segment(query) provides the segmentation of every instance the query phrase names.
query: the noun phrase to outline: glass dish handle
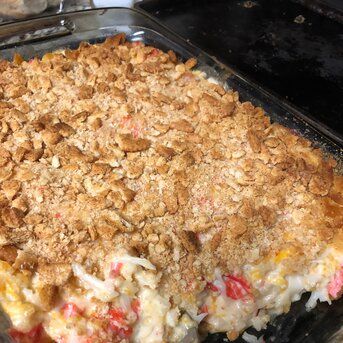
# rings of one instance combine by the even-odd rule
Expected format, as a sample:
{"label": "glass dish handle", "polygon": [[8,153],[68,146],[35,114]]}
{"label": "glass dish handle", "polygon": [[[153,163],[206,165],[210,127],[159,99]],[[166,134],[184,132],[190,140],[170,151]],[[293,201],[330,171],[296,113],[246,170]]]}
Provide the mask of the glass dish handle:
{"label": "glass dish handle", "polygon": [[75,27],[74,23],[68,19],[61,19],[51,20],[51,18],[42,22],[40,21],[36,23],[35,20],[30,21],[23,24],[19,32],[17,27],[10,25],[6,27],[1,28],[0,33],[0,49],[4,49],[13,47],[18,46],[32,42],[44,40],[44,39],[55,38],[68,35],[72,33]]}

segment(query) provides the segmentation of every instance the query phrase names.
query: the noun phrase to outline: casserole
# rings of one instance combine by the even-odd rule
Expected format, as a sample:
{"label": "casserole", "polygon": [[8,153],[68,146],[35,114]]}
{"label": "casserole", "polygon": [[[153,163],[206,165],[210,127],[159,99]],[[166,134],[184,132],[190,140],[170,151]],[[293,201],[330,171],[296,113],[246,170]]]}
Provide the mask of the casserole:
{"label": "casserole", "polygon": [[[135,258],[134,253],[119,250],[105,258],[105,263],[97,268],[101,268],[98,273],[94,270],[91,273],[86,271],[86,268],[92,270],[95,266],[78,263],[78,255],[71,255],[76,260],[71,264],[71,270],[60,264],[56,265],[56,258],[54,255],[54,248],[48,246],[45,252],[45,245],[31,246],[31,252],[35,250],[41,252],[37,255],[45,256],[46,262],[38,266],[38,286],[35,285],[35,279],[30,280],[25,274],[19,273],[8,265],[3,264],[4,279],[8,277],[13,279],[9,286],[5,285],[5,289],[13,290],[24,287],[19,293],[23,295],[26,301],[40,307],[45,305],[40,304],[41,298],[47,297],[52,288],[42,288],[40,284],[45,282],[50,286],[58,286],[64,284],[59,278],[64,279],[64,275],[67,274],[67,280],[72,272],[78,286],[86,290],[86,297],[95,298],[102,302],[110,302],[119,295],[122,296],[121,282],[124,282],[123,287],[134,288],[139,285],[130,285],[134,278],[143,288],[139,293],[139,305],[144,307],[143,312],[138,311],[135,297],[127,299],[128,293],[124,293],[126,296],[125,304],[129,302],[129,309],[124,314],[121,309],[119,312],[118,304],[109,310],[109,325],[122,339],[133,334],[132,328],[128,324],[137,321],[137,316],[144,322],[145,314],[147,316],[146,321],[149,322],[153,321],[157,328],[155,333],[157,336],[161,334],[160,317],[155,318],[153,311],[162,311],[162,317],[170,318],[169,321],[174,322],[175,332],[168,334],[168,338],[175,337],[170,340],[179,341],[180,339],[186,339],[188,333],[183,333],[185,327],[192,332],[199,320],[199,322],[207,316],[207,331],[228,331],[228,337],[233,340],[253,320],[249,316],[257,311],[254,325],[257,328],[263,327],[270,316],[265,311],[271,303],[272,315],[281,313],[289,306],[290,301],[297,300],[304,290],[314,291],[308,303],[308,307],[313,307],[318,299],[329,300],[327,286],[329,286],[331,296],[335,297],[339,295],[339,290],[335,285],[340,282],[339,267],[340,263],[340,248],[339,248],[340,236],[334,233],[335,238],[329,250],[315,249],[313,257],[310,258],[310,265],[306,264],[308,275],[298,275],[300,263],[291,274],[278,270],[277,266],[281,263],[282,269],[287,261],[294,259],[294,256],[301,256],[303,253],[304,246],[308,247],[308,240],[310,237],[305,235],[299,250],[292,244],[281,250],[280,244],[277,249],[270,249],[270,255],[264,254],[260,260],[258,249],[262,248],[263,244],[262,236],[257,246],[257,250],[244,248],[242,252],[248,254],[247,257],[243,257],[243,262],[239,262],[240,257],[236,246],[240,246],[240,243],[232,245],[232,239],[245,234],[245,227],[248,223],[242,224],[243,219],[234,214],[231,214],[228,222],[230,232],[233,227],[240,231],[236,237],[217,239],[216,246],[211,248],[213,253],[224,255],[236,251],[235,254],[231,255],[231,260],[224,262],[231,266],[229,268],[232,271],[229,273],[219,269],[212,269],[212,274],[202,280],[203,275],[195,273],[196,277],[200,277],[194,287],[206,288],[206,292],[201,294],[202,299],[195,299],[198,309],[192,310],[192,304],[184,315],[178,307],[172,309],[160,294],[151,293],[155,290],[161,276],[149,273],[149,270],[155,270],[157,268],[143,256],[147,253],[142,252]],[[48,50],[49,52],[42,57],[42,61],[35,59],[31,63],[23,62],[19,55],[14,55],[14,63],[25,69],[28,78],[32,74],[33,80],[27,84],[31,92],[36,95],[31,100],[32,106],[37,106],[37,94],[41,94],[44,98],[46,91],[49,91],[51,87],[59,94],[64,94],[67,84],[59,85],[57,79],[60,74],[55,74],[45,66],[51,66],[53,71],[62,59],[79,61],[80,55],[92,69],[94,67],[96,71],[102,65],[100,57],[94,54],[100,54],[108,57],[108,49],[118,48],[119,61],[117,64],[120,70],[111,79],[106,79],[106,82],[115,82],[114,92],[112,95],[120,105],[123,101],[125,106],[125,95],[123,95],[123,89],[118,88],[127,81],[119,79],[122,74],[127,77],[127,80],[140,82],[144,74],[149,85],[148,96],[152,99],[148,100],[157,106],[158,103],[166,111],[167,106],[170,106],[169,111],[185,111],[192,117],[198,112],[180,94],[174,95],[174,99],[166,94],[161,93],[161,89],[166,89],[171,80],[162,77],[159,80],[159,85],[154,83],[154,76],[148,79],[150,73],[154,75],[162,71],[164,67],[168,70],[171,68],[172,74],[168,76],[179,80],[182,75],[184,76],[173,91],[179,91],[177,87],[185,87],[187,98],[196,99],[201,88],[207,91],[202,95],[200,93],[199,104],[205,111],[203,119],[204,123],[219,123],[226,120],[226,117],[231,117],[233,114],[238,122],[244,122],[251,114],[253,122],[256,127],[262,127],[262,130],[266,130],[266,137],[263,138],[269,148],[283,151],[281,148],[285,142],[281,143],[283,137],[292,146],[298,147],[305,157],[309,153],[309,158],[318,162],[319,176],[310,176],[308,181],[309,190],[304,193],[312,199],[313,195],[326,196],[330,190],[327,189],[326,178],[329,184],[331,193],[331,183],[334,184],[332,192],[340,194],[339,177],[335,177],[334,182],[331,175],[333,166],[336,164],[332,159],[328,159],[328,162],[321,162],[324,159],[317,153],[308,152],[308,142],[299,140],[296,135],[276,125],[270,125],[260,108],[255,108],[249,103],[239,103],[236,92],[226,92],[221,86],[217,85],[218,79],[227,82],[229,79],[229,86],[235,82],[234,79],[242,81],[236,76],[226,79],[228,70],[214,63],[209,57],[189,52],[180,45],[168,41],[168,46],[185,58],[185,63],[178,62],[173,52],[167,54],[148,46],[146,47],[140,45],[143,34],[145,43],[166,49],[166,41],[161,35],[147,29],[144,32],[139,25],[140,15],[128,10],[117,10],[118,25],[110,28],[106,24],[113,20],[115,10],[102,10],[84,12],[84,13],[73,13],[61,17],[43,18],[28,22],[22,24],[21,34],[24,40],[34,43],[29,46],[30,51],[27,51],[28,45],[16,41],[17,38],[9,35],[2,40],[2,45],[7,48],[4,50],[4,56],[8,58],[15,51],[27,58],[37,54],[41,55]],[[40,134],[37,142],[33,140],[34,150],[28,152],[37,152],[43,148],[48,147],[49,150],[36,158],[25,154],[17,162],[22,162],[23,159],[33,162],[41,161],[32,166],[31,173],[43,175],[41,169],[36,171],[34,168],[41,168],[40,163],[46,163],[39,160],[48,158],[47,163],[51,163],[52,168],[59,169],[62,164],[63,171],[78,172],[78,167],[67,162],[73,159],[87,163],[93,163],[92,157],[86,154],[85,146],[92,142],[89,140],[85,144],[77,132],[80,129],[83,132],[83,122],[90,120],[89,125],[96,130],[101,129],[100,138],[108,142],[113,138],[115,145],[111,149],[117,151],[118,156],[113,160],[107,157],[101,157],[102,152],[95,150],[97,155],[97,162],[92,166],[92,175],[107,174],[107,169],[120,167],[116,158],[122,155],[131,156],[133,159],[122,162],[129,179],[125,184],[120,177],[113,179],[114,174],[111,174],[111,187],[114,187],[114,194],[111,195],[114,206],[121,219],[122,228],[118,230],[125,233],[125,237],[130,237],[130,233],[135,231],[135,227],[144,230],[146,223],[144,218],[137,221],[134,218],[130,218],[130,213],[122,212],[130,207],[129,205],[139,192],[139,186],[143,188],[144,184],[135,184],[134,180],[145,174],[134,169],[142,162],[145,164],[149,161],[146,159],[142,161],[137,160],[138,156],[132,156],[135,153],[150,150],[150,144],[155,146],[154,134],[157,136],[170,130],[169,143],[173,143],[173,146],[157,145],[154,149],[162,158],[162,165],[157,165],[156,169],[158,174],[164,174],[169,171],[164,168],[164,162],[172,160],[176,165],[174,167],[185,164],[188,167],[187,172],[199,157],[201,162],[203,152],[197,150],[191,152],[178,143],[185,139],[183,135],[191,135],[189,138],[194,140],[194,145],[199,143],[198,137],[192,135],[195,130],[193,126],[194,122],[183,119],[173,121],[173,115],[169,124],[156,122],[153,127],[155,131],[148,132],[149,140],[145,138],[144,131],[141,129],[146,119],[135,116],[133,118],[131,112],[136,113],[137,105],[142,112],[149,113],[145,106],[149,106],[150,103],[144,105],[135,104],[135,99],[130,99],[131,108],[125,107],[125,114],[120,118],[119,124],[106,121],[106,126],[100,114],[96,114],[98,109],[94,108],[88,99],[94,99],[93,95],[110,91],[105,83],[94,88],[89,84],[85,87],[81,81],[83,77],[90,80],[92,79],[92,73],[85,71],[78,65],[73,69],[77,74],[75,86],[69,88],[68,92],[72,100],[76,96],[82,102],[70,103],[68,97],[62,97],[63,107],[57,107],[60,113],[58,119],[50,118],[47,105],[38,106],[37,111],[43,111],[47,115],[46,121],[33,124],[36,131],[36,126]],[[239,190],[241,186],[252,189],[251,180],[242,179],[239,171],[234,169],[224,170],[225,175],[215,175],[215,172],[207,169],[215,165],[211,162],[208,167],[204,165],[205,171],[197,174],[197,178],[192,181],[192,188],[187,191],[183,182],[174,185],[174,192],[177,192],[177,200],[173,200],[173,191],[170,193],[168,188],[173,189],[173,186],[167,186],[162,196],[165,208],[161,208],[157,201],[154,205],[156,208],[147,209],[148,217],[160,217],[160,212],[163,212],[162,216],[167,212],[173,215],[178,211],[178,204],[183,206],[187,204],[187,199],[183,205],[184,197],[192,197],[192,212],[197,222],[198,216],[196,213],[203,214],[209,212],[222,215],[219,202],[225,203],[227,199],[214,189],[215,194],[217,192],[216,198],[210,199],[206,189],[204,195],[201,187],[207,183],[206,178],[209,175],[218,179],[210,181],[214,185],[216,184],[225,189],[220,180],[223,178],[228,182],[233,177],[238,179],[238,189],[236,181],[231,182],[229,185],[233,189]],[[264,145],[261,145],[260,139],[263,139],[255,132],[255,128],[247,128],[244,126],[242,140],[237,143],[244,144],[244,149],[234,145],[231,148],[230,156],[225,157],[220,150],[211,153],[209,162],[213,160],[237,159],[249,163],[245,160],[244,155],[254,156],[262,153]],[[291,123],[280,106],[276,110],[278,114],[273,119],[294,129],[322,144],[327,142],[326,150],[338,156],[340,151],[339,146],[322,137],[317,132],[308,129],[308,126],[296,116],[302,116],[293,111]],[[58,311],[61,311],[68,319],[82,316],[85,312],[86,318],[89,318],[87,305],[85,309],[78,305],[78,296],[81,296],[81,302],[84,302],[85,298],[74,290],[67,288],[67,300],[64,300],[64,304],[58,306]],[[16,333],[17,338],[24,332],[35,337],[38,329],[34,327],[34,333],[29,320],[30,325],[23,321],[22,315],[16,315],[15,309],[13,311],[13,302],[18,292],[8,294],[6,293],[2,302],[16,327],[22,330]],[[47,186],[39,176],[37,187],[32,185],[24,184],[34,203],[44,203],[44,199],[50,199],[51,186]],[[105,41],[104,45],[89,45],[83,44],[76,52],[72,50],[66,50],[68,47],[76,47],[80,40],[91,40],[95,35],[98,41],[107,36],[113,35],[113,28],[119,32],[125,31],[132,43],[125,45],[121,35]],[[186,230],[186,232],[177,232],[177,239],[187,254],[197,256],[193,239],[195,230]],[[274,225],[276,221],[275,216],[268,205],[259,204],[258,212],[265,230],[269,226],[273,226],[273,230],[276,230]],[[79,220],[75,224],[89,215],[91,208],[85,208],[86,213],[81,211],[80,214],[70,212],[72,206],[59,209],[53,208],[53,220],[79,215]],[[2,219],[8,227],[13,227],[15,221],[20,220],[18,217],[20,208],[17,210],[13,209],[13,203],[11,208],[3,207]],[[104,184],[95,185],[92,180],[82,180],[85,188],[94,197],[107,189],[103,189]],[[281,160],[276,160],[275,164],[282,163],[281,170],[289,170],[295,162],[294,158],[301,158],[295,151],[293,161],[286,163],[286,157],[281,157]],[[97,228],[95,233],[88,229],[91,240],[96,240],[96,234],[104,237],[108,234],[103,225],[100,232]],[[48,331],[48,334],[56,340],[60,337],[60,331],[54,332],[56,325],[49,325],[44,328]],[[206,236],[201,229],[198,233],[199,244],[207,244],[206,241],[211,241],[215,236]],[[226,318],[225,316],[232,312],[231,308],[237,306],[242,309],[242,312],[237,311],[238,317],[242,315],[242,321],[239,318]],[[138,98],[143,97],[144,100],[146,90],[134,87],[128,94],[136,94]],[[127,61],[128,56],[132,58],[132,63],[135,66],[143,63],[142,75],[138,75],[133,67]],[[3,88],[5,98],[12,98],[12,93],[19,90],[10,86]],[[25,221],[30,220],[29,225],[34,224],[34,231],[39,223],[47,217],[37,218],[37,216],[31,217]],[[143,338],[136,338],[146,342],[149,336],[144,336],[147,326],[144,323],[139,330],[138,336],[143,332]],[[54,150],[53,146],[72,137],[67,146],[59,146],[63,150]],[[162,239],[156,236],[154,229],[149,229],[147,238],[158,241]],[[256,289],[266,287],[265,301],[261,292],[259,296],[263,298],[255,298]],[[249,218],[251,212],[251,219],[255,210],[247,203],[244,211]],[[14,237],[13,234],[9,234],[8,242],[1,243],[6,246],[8,243],[13,244],[13,240],[22,239],[21,236]],[[240,137],[243,128],[239,124],[237,132],[232,128],[233,138]],[[42,235],[43,239],[38,239],[38,244],[45,243],[44,231],[35,231],[35,237]],[[113,281],[107,279],[109,277],[120,277],[119,284],[116,284],[116,291],[113,290]],[[40,42],[40,34],[46,32],[50,37],[49,41]],[[4,27],[4,36],[6,32],[16,31],[15,25],[8,25]],[[32,308],[21,309],[21,313],[27,313],[29,317],[36,312]],[[61,321],[58,313],[50,313],[50,321]],[[5,194],[11,201],[16,192],[12,195],[12,187],[3,188],[10,192]],[[192,56],[197,55],[199,63],[197,70],[192,73],[190,71],[195,66],[196,62]],[[38,32],[27,32],[27,28],[36,27],[38,23],[41,24]],[[177,267],[180,256],[176,253],[171,266]],[[317,232],[314,232],[313,247],[317,247],[317,243],[320,243],[322,239],[316,238]],[[266,277],[270,278],[269,284],[254,285]],[[66,75],[70,70],[68,66],[62,63],[62,74]],[[149,119],[149,122],[166,115],[159,112]],[[286,177],[272,181],[275,190],[277,183],[281,183]],[[101,205],[95,197],[90,204],[95,207]],[[176,282],[177,288],[183,285],[183,294],[188,285]],[[157,67],[154,60],[161,58],[164,62]],[[204,77],[215,77],[214,83],[207,82]],[[285,216],[285,220],[289,220],[289,215],[286,213],[278,213],[278,216]],[[53,42],[55,53],[51,53],[48,47]],[[54,74],[54,79],[47,80],[45,74]],[[104,109],[112,108],[103,98]],[[67,111],[75,105],[75,116]],[[119,25],[123,21],[130,21],[131,26]],[[55,264],[52,270],[46,261],[54,261]],[[193,88],[187,88],[187,83],[197,82]],[[120,130],[113,133],[111,127],[120,127]],[[78,224],[76,231],[83,231],[83,226]],[[85,195],[76,200],[84,203]],[[100,16],[103,27],[97,27]],[[155,255],[154,263],[160,264],[158,257]],[[240,269],[235,270],[235,264],[241,263]],[[285,290],[282,297],[280,290],[272,287],[281,287],[281,290]],[[144,207],[148,202],[145,202],[145,198],[139,207]],[[193,268],[183,269],[190,274]],[[335,231],[340,224],[332,224]],[[82,237],[76,244],[82,246]],[[147,56],[152,59],[152,62],[146,62]],[[60,256],[61,262],[68,255]],[[317,278],[318,275],[325,278],[320,281]],[[148,332],[154,332],[155,328],[149,328]],[[139,252],[140,244],[134,246]],[[318,231],[318,234],[325,235],[324,231]],[[183,312],[188,305],[181,306]],[[103,74],[93,74],[97,76],[96,80]],[[222,130],[221,123],[216,130]],[[87,151],[92,151],[93,148],[90,145]],[[292,204],[293,199],[289,199],[287,203]],[[56,26],[51,27],[51,19]],[[172,64],[176,64],[174,74]],[[210,137],[216,133],[208,132]],[[227,217],[217,219],[226,221]],[[41,146],[41,138],[43,139],[44,146]],[[57,233],[59,234],[61,229],[58,226]],[[93,19],[96,27],[92,28]],[[207,229],[212,228],[204,223]],[[131,291],[131,294],[136,294],[137,291]],[[152,299],[159,300],[154,304]],[[180,154],[180,162],[176,155]],[[20,181],[30,181],[30,179],[24,179]],[[23,262],[27,263],[27,255]],[[136,276],[144,273],[144,277]],[[91,303],[89,307],[98,305]],[[36,81],[36,75],[41,75]],[[80,126],[74,126],[76,121]],[[88,205],[91,198],[87,198]],[[174,254],[178,250],[172,249]],[[215,309],[222,309],[223,313]],[[64,326],[63,319],[60,326]],[[47,204],[54,203],[48,200]],[[88,257],[91,260],[91,251]],[[175,99],[180,98],[181,103]],[[254,263],[247,263],[247,261],[253,261]],[[74,35],[70,33],[74,32],[78,34]],[[47,180],[51,180],[51,177],[47,177]],[[332,205],[335,208],[340,205]],[[189,280],[192,284],[195,280]],[[248,320],[244,314],[248,314]],[[180,302],[184,301],[182,296]],[[153,304],[152,310],[149,306]],[[273,243],[273,240],[266,245]],[[268,256],[266,261],[263,258]],[[54,278],[54,281],[47,281]],[[240,87],[236,84],[236,89]],[[168,235],[173,235],[170,231]],[[16,243],[21,244],[21,240]],[[42,292],[42,296],[37,293]],[[100,146],[104,143],[102,140]],[[185,195],[191,192],[191,195]],[[24,243],[30,242],[30,239]],[[99,315],[99,311],[95,311]],[[321,183],[324,180],[324,185]],[[108,226],[108,221],[105,223]]]}

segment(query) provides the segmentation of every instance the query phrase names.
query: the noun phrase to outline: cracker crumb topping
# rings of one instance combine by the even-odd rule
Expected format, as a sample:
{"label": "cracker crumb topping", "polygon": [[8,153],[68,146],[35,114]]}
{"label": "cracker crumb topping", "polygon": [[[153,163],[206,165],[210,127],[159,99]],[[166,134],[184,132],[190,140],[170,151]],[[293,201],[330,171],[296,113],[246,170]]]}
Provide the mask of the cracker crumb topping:
{"label": "cracker crumb topping", "polygon": [[56,288],[68,283],[71,273],[70,263],[90,261],[95,263],[115,246],[126,246],[148,259],[164,273],[161,282],[173,293],[187,293],[190,279],[196,288],[203,286],[202,276],[211,275],[216,267],[231,271],[277,252],[287,245],[298,247],[306,256],[305,261],[316,255],[343,227],[343,177],[333,173],[336,161],[325,157],[307,141],[284,127],[270,121],[262,109],[240,100],[237,93],[210,83],[203,77],[191,70],[197,64],[194,58],[182,63],[171,50],[167,53],[143,44],[124,42],[124,35],[118,35],[96,45],[83,44],[76,50],[50,53],[27,62],[17,57],[13,63],[0,61],[1,100],[0,105],[0,257],[14,263],[24,253],[37,261],[36,270],[48,286],[43,289],[46,307],[51,308]]}

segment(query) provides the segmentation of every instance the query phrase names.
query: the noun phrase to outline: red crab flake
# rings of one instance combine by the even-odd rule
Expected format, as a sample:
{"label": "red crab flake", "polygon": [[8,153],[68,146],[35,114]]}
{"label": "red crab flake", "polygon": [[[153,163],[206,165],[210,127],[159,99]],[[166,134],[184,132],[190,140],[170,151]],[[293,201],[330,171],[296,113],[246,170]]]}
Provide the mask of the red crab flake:
{"label": "red crab flake", "polygon": [[186,290],[191,291],[195,289],[196,285],[197,284],[193,281],[195,280],[188,280],[187,283]]}
{"label": "red crab flake", "polygon": [[204,313],[208,314],[209,313],[208,306],[206,305],[202,305],[199,310],[200,310],[200,313]]}
{"label": "red crab flake", "polygon": [[124,116],[122,119],[121,117],[120,124],[118,124],[122,127],[124,127],[130,125],[130,122],[131,124],[133,118],[132,117],[131,115],[126,115],[128,116]]}
{"label": "red crab flake", "polygon": [[244,299],[248,297],[252,297],[251,289],[248,283],[243,277],[239,277],[231,275],[224,275],[223,277],[226,288],[226,295],[231,298],[235,300],[242,299]]}
{"label": "red crab flake", "polygon": [[336,272],[328,285],[328,292],[331,297],[335,299],[336,298],[339,296],[343,289],[343,267],[342,265],[341,269]]}
{"label": "red crab flake", "polygon": [[119,262],[113,262],[111,263],[110,278],[115,278],[119,276],[121,272],[122,266],[123,268],[123,263]]}
{"label": "red crab flake", "polygon": [[131,131],[130,132],[134,138],[138,138],[140,135],[142,130],[140,125],[134,119],[131,115],[127,115],[121,119],[119,125],[120,127],[129,131]]}
{"label": "red crab flake", "polygon": [[138,316],[140,311],[140,303],[139,299],[134,299],[131,303],[131,308],[134,313]]}
{"label": "red crab flake", "polygon": [[159,50],[154,48],[147,56],[147,58],[153,57],[157,57],[159,54]]}
{"label": "red crab flake", "polygon": [[144,44],[140,41],[134,41],[136,42],[132,42],[132,46],[134,47],[138,47],[143,45]]}
{"label": "red crab flake", "polygon": [[43,343],[48,342],[47,336],[41,323],[27,332],[22,332],[12,328],[12,329],[9,330],[9,334],[13,341],[17,343]]}
{"label": "red crab flake", "polygon": [[206,287],[208,289],[214,292],[218,292],[219,290],[220,289],[211,282],[207,282]]}
{"label": "red crab flake", "polygon": [[116,334],[119,338],[125,339],[129,338],[132,334],[133,330],[129,325],[126,319],[126,315],[124,311],[120,308],[114,308],[108,311],[110,320],[109,321],[109,326],[110,330]]}
{"label": "red crab flake", "polygon": [[73,303],[66,303],[61,309],[61,310],[63,314],[66,319],[73,317],[75,317],[82,314],[82,310],[76,305]]}
{"label": "red crab flake", "polygon": [[204,209],[209,208],[211,210],[215,209],[214,208],[214,203],[213,199],[210,198],[206,196],[202,195],[196,199],[198,204],[201,209]]}

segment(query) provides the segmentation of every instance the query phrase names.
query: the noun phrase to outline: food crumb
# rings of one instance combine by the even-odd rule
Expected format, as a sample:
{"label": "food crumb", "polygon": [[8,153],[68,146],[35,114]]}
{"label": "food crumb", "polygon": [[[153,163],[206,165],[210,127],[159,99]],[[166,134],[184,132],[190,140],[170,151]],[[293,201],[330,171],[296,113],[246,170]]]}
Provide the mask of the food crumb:
{"label": "food crumb", "polygon": [[53,168],[59,168],[60,166],[60,162],[58,156],[54,156],[52,157],[52,161],[51,163]]}
{"label": "food crumb", "polygon": [[246,1],[243,3],[243,7],[247,8],[251,8],[257,6],[257,3],[253,1]]}
{"label": "food crumb", "polygon": [[306,20],[304,16],[300,15],[299,14],[296,18],[295,16],[294,22],[298,24],[303,24],[305,21]]}

